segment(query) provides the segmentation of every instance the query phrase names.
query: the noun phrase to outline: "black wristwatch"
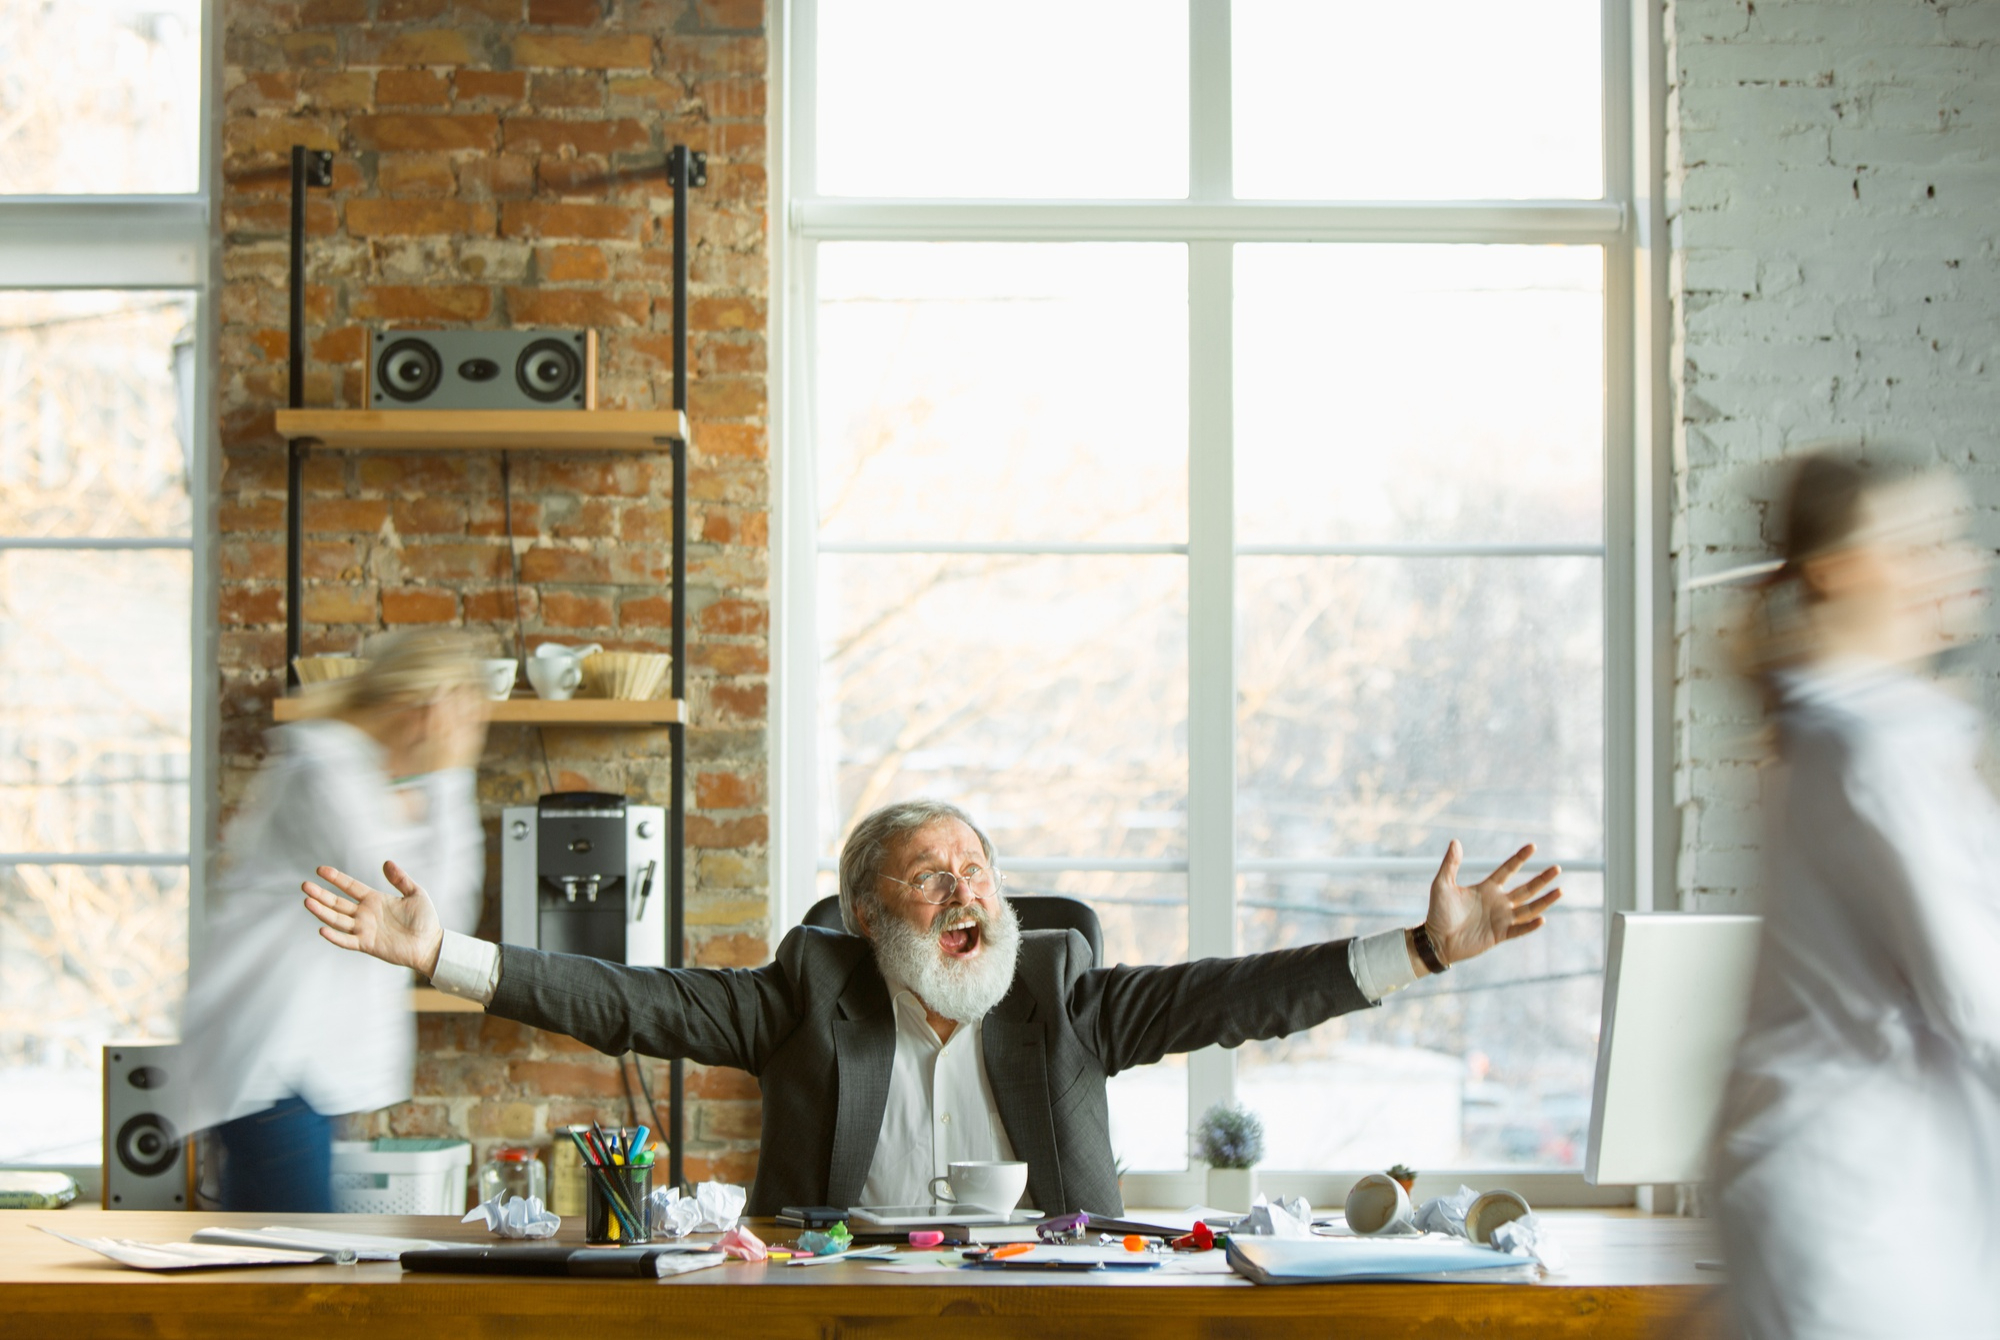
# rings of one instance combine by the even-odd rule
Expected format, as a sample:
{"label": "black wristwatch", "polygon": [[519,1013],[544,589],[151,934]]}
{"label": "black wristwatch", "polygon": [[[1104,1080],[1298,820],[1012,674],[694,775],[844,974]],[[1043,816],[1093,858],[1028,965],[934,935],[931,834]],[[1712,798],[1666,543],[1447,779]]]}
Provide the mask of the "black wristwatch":
{"label": "black wristwatch", "polygon": [[1412,929],[1412,940],[1418,957],[1431,974],[1441,974],[1448,971],[1449,965],[1444,959],[1428,929],[1427,923],[1421,923]]}

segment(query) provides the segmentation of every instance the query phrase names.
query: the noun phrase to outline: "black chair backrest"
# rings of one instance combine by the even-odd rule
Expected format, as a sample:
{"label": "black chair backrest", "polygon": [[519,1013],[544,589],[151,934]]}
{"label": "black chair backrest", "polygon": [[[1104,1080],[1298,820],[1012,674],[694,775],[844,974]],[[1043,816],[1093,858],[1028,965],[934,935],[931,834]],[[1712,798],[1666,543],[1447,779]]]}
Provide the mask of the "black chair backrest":
{"label": "black chair backrest", "polygon": [[[1076,930],[1083,935],[1090,947],[1094,966],[1103,966],[1103,939],[1101,925],[1095,912],[1088,904],[1076,899],[1054,894],[1032,894],[1020,896],[1009,896],[1007,900],[1015,912],[1024,930]],[[826,896],[811,906],[802,919],[802,924],[837,931],[844,930],[837,896]]]}

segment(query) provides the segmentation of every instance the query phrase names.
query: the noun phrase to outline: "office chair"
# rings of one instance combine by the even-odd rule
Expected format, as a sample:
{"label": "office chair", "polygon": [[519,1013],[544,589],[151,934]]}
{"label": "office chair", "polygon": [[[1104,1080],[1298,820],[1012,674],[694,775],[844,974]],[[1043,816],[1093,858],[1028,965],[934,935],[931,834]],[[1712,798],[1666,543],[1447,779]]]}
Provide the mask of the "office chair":
{"label": "office chair", "polygon": [[[1091,906],[1079,900],[1054,894],[1007,896],[1007,901],[1014,910],[1023,930],[1076,930],[1084,936],[1091,950],[1093,966],[1103,967],[1103,937],[1099,919]],[[844,930],[837,896],[826,896],[812,905],[802,919],[802,924],[837,931]]]}

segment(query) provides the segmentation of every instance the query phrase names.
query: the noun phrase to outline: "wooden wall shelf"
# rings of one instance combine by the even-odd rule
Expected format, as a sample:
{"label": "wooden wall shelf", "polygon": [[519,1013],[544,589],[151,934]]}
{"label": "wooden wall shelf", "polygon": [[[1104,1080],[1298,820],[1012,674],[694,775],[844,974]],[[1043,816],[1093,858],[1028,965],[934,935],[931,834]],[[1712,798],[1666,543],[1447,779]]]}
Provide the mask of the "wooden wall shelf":
{"label": "wooden wall shelf", "polygon": [[[572,699],[564,701],[546,701],[529,695],[491,704],[493,724],[573,726],[658,727],[686,723],[686,701],[671,699],[637,701],[604,699]],[[288,697],[275,700],[273,714],[275,722],[284,723],[305,719],[301,698]]]}
{"label": "wooden wall shelf", "polygon": [[291,441],[309,440],[323,448],[350,450],[418,450],[657,451],[671,440],[688,441],[688,421],[683,411],[557,410],[517,410],[509,411],[280,409],[276,415],[276,429]]}

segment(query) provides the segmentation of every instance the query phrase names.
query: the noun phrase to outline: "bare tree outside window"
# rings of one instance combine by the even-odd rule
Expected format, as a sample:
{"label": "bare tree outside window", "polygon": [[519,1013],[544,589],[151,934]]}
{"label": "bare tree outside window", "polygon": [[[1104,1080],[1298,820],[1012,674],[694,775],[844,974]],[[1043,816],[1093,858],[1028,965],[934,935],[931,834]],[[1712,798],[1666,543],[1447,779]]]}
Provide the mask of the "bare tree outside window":
{"label": "bare tree outside window", "polygon": [[[187,549],[0,548],[0,848],[19,862],[0,868],[0,1075],[11,1100],[0,1114],[0,1159],[61,1162],[95,1160],[100,1116],[99,1049],[107,1039],[173,1036],[186,973],[188,870],[176,861],[189,844],[191,554]],[[194,313],[191,299],[176,294],[0,293],[0,536],[10,541],[187,541],[191,522],[184,361],[178,356]],[[165,865],[92,865],[85,857],[107,853],[161,856]]]}

